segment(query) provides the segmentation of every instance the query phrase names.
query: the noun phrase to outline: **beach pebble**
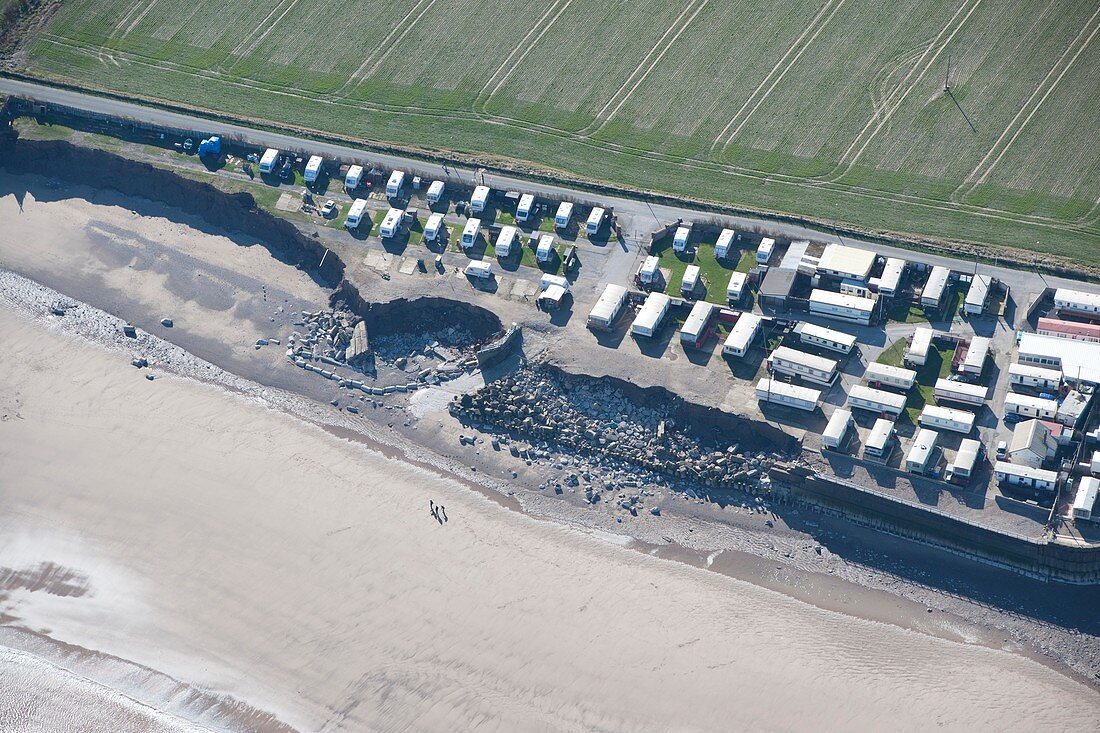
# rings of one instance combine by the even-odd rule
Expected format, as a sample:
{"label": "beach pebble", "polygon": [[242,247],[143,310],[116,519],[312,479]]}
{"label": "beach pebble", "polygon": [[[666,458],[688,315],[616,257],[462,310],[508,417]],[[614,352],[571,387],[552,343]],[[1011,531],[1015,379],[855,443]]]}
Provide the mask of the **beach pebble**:
{"label": "beach pebble", "polygon": [[169,328],[173,327],[174,324],[172,318],[162,318],[160,322],[162,326]]}

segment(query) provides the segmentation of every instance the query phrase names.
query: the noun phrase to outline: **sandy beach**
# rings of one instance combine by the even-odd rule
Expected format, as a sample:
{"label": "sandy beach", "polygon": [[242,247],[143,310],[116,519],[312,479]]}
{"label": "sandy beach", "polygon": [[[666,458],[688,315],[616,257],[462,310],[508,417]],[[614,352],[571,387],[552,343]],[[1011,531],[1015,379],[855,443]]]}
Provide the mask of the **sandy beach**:
{"label": "sandy beach", "polygon": [[[169,375],[151,382],[115,354],[5,311],[1,313],[0,462],[0,561],[6,578],[1,609],[7,626],[142,666],[196,690],[255,710],[244,722],[193,696],[138,685],[141,704],[212,729],[325,730],[868,730],[1089,728],[1100,714],[1093,690],[1018,655],[943,640],[818,609],[753,585],[625,549],[604,539],[516,514],[454,481],[389,458],[213,386]],[[6,679],[0,709],[21,710],[43,682],[9,654],[0,657]],[[114,663],[84,661],[81,674],[95,679]],[[449,522],[441,525],[429,514],[429,500],[445,506]],[[120,719],[116,707],[101,704],[104,720]],[[15,721],[14,730],[40,730],[43,726]]]}

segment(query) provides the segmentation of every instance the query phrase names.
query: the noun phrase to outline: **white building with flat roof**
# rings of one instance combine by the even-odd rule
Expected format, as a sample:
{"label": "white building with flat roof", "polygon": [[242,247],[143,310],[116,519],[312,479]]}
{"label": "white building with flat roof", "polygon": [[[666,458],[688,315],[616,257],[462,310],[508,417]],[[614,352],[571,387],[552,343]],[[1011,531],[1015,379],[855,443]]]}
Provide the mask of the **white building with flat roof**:
{"label": "white building with flat roof", "polygon": [[803,321],[795,327],[794,332],[803,344],[815,346],[844,354],[850,353],[858,341],[855,336],[839,331]]}
{"label": "white building with flat roof", "polygon": [[632,325],[632,333],[637,336],[652,337],[660,328],[662,322],[669,311],[671,300],[666,294],[657,292],[650,293],[635,319]]}
{"label": "white building with flat roof", "polygon": [[948,480],[959,482],[969,481],[973,476],[981,450],[981,445],[980,441],[968,438],[961,441],[959,448],[954,459],[948,468],[947,475]]}
{"label": "white building with flat roof", "polygon": [[915,383],[917,375],[915,371],[891,365],[872,362],[867,365],[863,377],[873,387],[886,386],[903,391],[908,391]]}
{"label": "white building with flat roof", "polygon": [[714,306],[706,301],[700,301],[694,304],[680,331],[680,339],[683,344],[694,347],[699,345],[705,338],[714,312]]}
{"label": "white building with flat roof", "polygon": [[870,251],[836,243],[832,243],[827,245],[818,262],[817,269],[817,274],[839,278],[866,281],[875,262],[876,254]]}
{"label": "white building with flat roof", "polygon": [[809,311],[815,314],[861,324],[868,325],[875,309],[875,300],[868,298],[819,289],[813,289],[809,299]]}
{"label": "white building with flat roof", "polygon": [[723,354],[735,357],[743,357],[749,350],[760,328],[762,320],[760,316],[745,311],[739,316],[737,321],[727,336],[723,346]]}
{"label": "white building with flat roof", "polygon": [[951,272],[949,268],[942,266],[935,266],[929,275],[921,295],[921,305],[927,308],[936,308],[940,306],[947,291],[947,287]]}
{"label": "white building with flat roof", "polygon": [[1018,363],[1059,369],[1066,380],[1076,380],[1100,385],[1100,343],[1085,342],[1040,335],[1032,333],[1023,333],[1020,337],[1017,353]]}
{"label": "white building with flat roof", "polygon": [[768,360],[769,369],[774,373],[797,376],[803,379],[825,385],[831,384],[836,376],[837,361],[810,354],[785,346],[780,346],[773,351]]}
{"label": "white building with flat roof", "polygon": [[895,423],[887,418],[878,418],[874,424],[864,444],[864,455],[875,458],[883,458],[891,452]]}
{"label": "white building with flat roof", "polygon": [[964,309],[967,314],[974,315],[979,315],[984,312],[985,307],[988,301],[992,280],[990,276],[977,274],[972,277],[971,283],[968,289],[964,304]]}
{"label": "white building with flat roof", "polygon": [[935,405],[926,405],[922,410],[918,420],[920,426],[941,430],[946,430],[967,435],[973,430],[976,415],[972,412]]}
{"label": "white building with flat roof", "polygon": [[959,366],[959,370],[964,373],[975,375],[980,375],[982,371],[990,351],[992,342],[989,337],[975,336],[971,340],[968,346],[965,357]]}
{"label": "white building with flat roof", "polygon": [[1072,515],[1074,519],[1092,520],[1098,494],[1100,492],[1100,479],[1090,476],[1080,478],[1072,506]]}
{"label": "white building with flat roof", "polygon": [[955,381],[944,378],[939,378],[934,387],[934,395],[937,402],[946,401],[975,406],[981,406],[987,398],[988,388],[982,385],[971,384],[959,381]]}
{"label": "white building with flat roof", "polygon": [[1058,404],[1056,400],[1018,393],[1009,393],[1005,396],[1004,405],[1004,413],[1006,417],[1012,415],[1028,418],[1034,418],[1042,420],[1053,420],[1057,417]]}
{"label": "white building with flat roof", "polygon": [[832,414],[821,436],[822,440],[822,445],[833,450],[840,450],[847,442],[848,433],[853,423],[851,411],[843,408],[837,408]]}
{"label": "white building with flat roof", "polygon": [[936,431],[926,428],[920,428],[906,457],[906,470],[912,473],[923,474],[927,473],[936,466],[933,461],[936,451],[939,435]]}
{"label": "white building with flat roof", "polygon": [[627,299],[627,288],[612,283],[607,285],[600,297],[588,316],[587,323],[589,327],[594,329],[609,330],[613,327],[622,311]]}
{"label": "white building with flat roof", "polygon": [[1010,385],[1027,387],[1044,390],[1056,390],[1061,386],[1062,374],[1060,370],[1017,363],[1008,365],[1008,380]]}
{"label": "white building with flat roof", "polygon": [[917,327],[914,332],[904,358],[905,362],[916,365],[922,366],[926,363],[928,354],[932,346],[933,332],[932,328],[922,327]]}
{"label": "white building with flat roof", "polygon": [[1045,491],[1053,491],[1057,488],[1058,472],[1002,461],[996,461],[994,465],[994,476],[998,481],[1011,485]]}
{"label": "white building with flat roof", "polygon": [[811,388],[795,385],[766,378],[761,378],[756,385],[756,394],[758,401],[768,403],[787,406],[811,412],[815,410],[820,400],[821,392]]}
{"label": "white building with flat roof", "polygon": [[867,410],[874,413],[883,413],[897,417],[904,411],[907,399],[905,395],[875,389],[861,385],[856,385],[851,388],[845,404],[850,408],[857,408]]}
{"label": "white building with flat roof", "polygon": [[1066,311],[1095,315],[1100,314],[1100,294],[1064,288],[1059,288],[1055,290],[1054,299],[1055,310]]}
{"label": "white building with flat roof", "polygon": [[894,297],[900,289],[902,280],[907,264],[905,260],[900,258],[890,257],[886,261],[881,275],[877,278],[872,278],[871,283],[876,286],[879,293],[888,297]]}

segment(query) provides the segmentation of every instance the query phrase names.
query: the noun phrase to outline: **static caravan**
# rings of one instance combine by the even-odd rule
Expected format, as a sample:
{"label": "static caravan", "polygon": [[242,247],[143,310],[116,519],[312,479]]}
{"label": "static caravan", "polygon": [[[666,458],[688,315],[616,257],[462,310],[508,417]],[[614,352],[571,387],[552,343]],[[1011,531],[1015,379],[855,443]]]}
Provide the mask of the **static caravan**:
{"label": "static caravan", "polygon": [[837,361],[805,353],[786,346],[780,346],[772,352],[768,359],[769,370],[773,373],[786,374],[824,385],[832,384],[836,377]]}
{"label": "static caravan", "polygon": [[922,474],[928,473],[935,465],[933,458],[935,454],[939,435],[936,431],[926,428],[921,428],[917,433],[905,461],[906,470],[911,473]]}
{"label": "static caravan", "polygon": [[435,205],[441,201],[445,190],[445,182],[438,180],[431,183],[427,191],[426,198],[429,205]]}
{"label": "static caravan", "polygon": [[886,460],[892,451],[895,422],[885,418],[878,418],[874,424],[864,444],[864,456]]}
{"label": "static caravan", "polygon": [[475,246],[480,234],[481,220],[477,218],[471,218],[466,223],[463,230],[461,238],[461,246],[465,249],[469,249]]}
{"label": "static caravan", "polygon": [[677,227],[675,232],[673,242],[673,248],[674,252],[682,253],[687,250],[688,241],[691,233],[691,225]]}
{"label": "static caravan", "polygon": [[367,207],[367,201],[364,199],[356,199],[352,204],[345,220],[344,226],[350,230],[356,229],[360,224],[366,213]]}
{"label": "static caravan", "polygon": [[991,348],[991,339],[987,337],[975,336],[969,343],[966,354],[962,362],[959,366],[959,371],[966,374],[979,375],[981,374]]}
{"label": "static caravan", "polygon": [[964,312],[971,315],[979,315],[983,313],[987,304],[991,287],[991,278],[986,275],[973,275],[964,303]]}
{"label": "static caravan", "polygon": [[611,330],[617,321],[627,300],[627,289],[619,285],[613,284],[608,284],[588,316],[587,323],[589,328],[600,330]]}
{"label": "static caravan", "polygon": [[889,297],[895,296],[900,288],[902,280],[907,264],[907,262],[903,259],[891,257],[887,259],[882,272],[878,279],[878,292],[883,295]]}
{"label": "static caravan", "polygon": [[1090,477],[1082,477],[1077,488],[1072,506],[1072,515],[1073,519],[1092,520],[1093,512],[1096,505],[1097,497],[1100,492],[1100,478]]}
{"label": "static caravan", "polygon": [[820,400],[821,392],[814,389],[781,382],[766,378],[761,378],[756,385],[756,394],[758,401],[768,403],[792,407],[810,412],[815,410]]}
{"label": "static caravan", "polygon": [[1038,321],[1036,332],[1040,335],[1096,343],[1100,343],[1100,325],[1088,323],[1069,321],[1046,317],[1041,317]]}
{"label": "static caravan", "polygon": [[555,216],[555,227],[558,229],[567,229],[570,225],[573,213],[574,205],[570,202],[561,202],[557,210]]}
{"label": "static caravan", "polygon": [[921,305],[927,308],[938,308],[943,301],[944,296],[947,291],[948,282],[951,272],[949,268],[941,266],[934,266],[927,280],[921,295]]}
{"label": "static caravan", "polygon": [[264,153],[259,162],[259,169],[262,174],[269,174],[275,171],[281,157],[280,150],[268,148]]}
{"label": "static caravan", "polygon": [[1008,368],[1008,381],[1011,386],[1027,387],[1047,391],[1053,391],[1060,388],[1062,380],[1062,374],[1060,370],[1023,364],[1010,364]]}
{"label": "static caravan", "polygon": [[1010,393],[1005,396],[1004,408],[1005,417],[1016,416],[1023,418],[1034,418],[1042,420],[1052,420],[1056,418],[1058,409],[1058,404],[1056,400],[1015,393]]}
{"label": "static caravan", "polygon": [[544,290],[556,285],[557,286],[561,287],[567,291],[570,290],[570,284],[567,278],[561,276],[548,273],[544,273],[540,278],[539,285],[540,289]]}
{"label": "static caravan", "polygon": [[652,337],[657,333],[670,308],[671,300],[665,293],[654,292],[650,293],[635,319],[631,328],[633,336]]}
{"label": "static caravan", "polygon": [[721,231],[715,246],[715,253],[716,259],[721,260],[727,257],[735,237],[736,231],[726,228]]}
{"label": "static caravan", "polygon": [[502,258],[507,258],[513,254],[514,250],[520,249],[517,245],[517,237],[518,231],[516,227],[511,225],[507,225],[502,227],[498,235],[495,245],[495,252],[497,257]]}
{"label": "static caravan", "polygon": [[925,365],[927,357],[932,345],[933,333],[932,329],[925,327],[917,327],[914,332],[909,346],[906,351],[904,359],[905,363],[921,366]]}
{"label": "static caravan", "polygon": [[398,170],[394,170],[388,180],[386,188],[386,193],[389,198],[396,198],[400,196],[405,180],[405,172]]}
{"label": "static caravan", "polygon": [[921,412],[918,421],[921,426],[960,433],[964,435],[970,434],[973,429],[976,416],[971,412],[934,405],[926,405]]}
{"label": "static caravan", "polygon": [[996,461],[994,465],[994,477],[1000,482],[1011,485],[1043,491],[1055,491],[1057,486],[1058,472],[1023,465],[1019,465],[1003,461]]}
{"label": "static caravan", "polygon": [[821,289],[813,289],[809,301],[809,311],[815,314],[861,324],[868,325],[875,309],[875,300]]}
{"label": "static caravan", "polygon": [[856,344],[857,340],[855,336],[807,322],[802,322],[794,329],[794,333],[798,335],[801,343],[826,349],[843,354],[849,354]]}
{"label": "static caravan", "polygon": [[315,183],[319,178],[323,164],[323,158],[320,156],[311,156],[305,166],[303,178],[307,184]]}
{"label": "static caravan", "polygon": [[727,287],[727,300],[731,303],[739,303],[743,297],[747,280],[747,274],[740,272],[735,272],[731,274]]}
{"label": "static caravan", "polygon": [[480,213],[484,211],[487,205],[490,192],[490,187],[483,185],[477,185],[474,190],[470,202],[470,208],[475,213]]}
{"label": "static caravan", "polygon": [[775,248],[775,240],[772,238],[763,238],[758,246],[756,253],[756,260],[758,264],[767,264],[770,260]]}
{"label": "static caravan", "polygon": [[1090,315],[1100,315],[1100,294],[1074,290],[1067,288],[1059,288],[1055,290],[1054,303],[1056,310]]}
{"label": "static caravan", "polygon": [[661,273],[659,267],[659,257],[651,255],[646,257],[639,271],[639,280],[642,285],[655,285],[661,281]]}
{"label": "static caravan", "polygon": [[822,445],[830,449],[840,451],[846,446],[851,427],[853,423],[852,414],[850,410],[839,408],[834,411],[821,435]]}
{"label": "static caravan", "polygon": [[425,241],[430,242],[436,241],[443,227],[444,219],[444,215],[440,213],[434,213],[428,219],[425,226],[423,237]]}
{"label": "static caravan", "polygon": [[981,443],[977,440],[968,438],[962,440],[954,460],[948,467],[946,473],[947,480],[959,484],[968,484],[974,474],[981,451]]}
{"label": "static caravan", "polygon": [[723,345],[723,354],[735,357],[743,357],[748,351],[759,330],[762,320],[758,315],[746,312],[740,315],[734,326],[730,331]]}
{"label": "static caravan", "polygon": [[686,267],[681,284],[681,292],[684,297],[689,298],[693,296],[699,284],[700,274],[700,267],[695,265],[690,265]]}
{"label": "static caravan", "polygon": [[554,243],[554,238],[552,234],[544,234],[540,236],[536,250],[536,261],[539,263],[547,263],[552,261],[555,254]]}
{"label": "static caravan", "polygon": [[977,385],[940,378],[934,386],[934,395],[937,402],[951,402],[980,407],[986,401],[988,388],[982,385]]}
{"label": "static caravan", "polygon": [[363,167],[358,165],[351,165],[345,177],[345,188],[349,191],[353,191],[358,188],[361,183],[364,172]]}
{"label": "static caravan", "polygon": [[860,385],[855,385],[851,389],[846,401],[846,407],[863,409],[875,413],[883,413],[897,417],[904,411],[907,399],[905,395],[875,389]]}
{"label": "static caravan", "polygon": [[534,209],[534,196],[531,194],[523,194],[520,198],[518,203],[515,217],[518,222],[527,222],[532,216]]}
{"label": "static caravan", "polygon": [[890,365],[878,363],[868,363],[863,376],[869,385],[876,388],[887,387],[905,392],[912,388],[916,380],[916,372],[912,370]]}
{"label": "static caravan", "polygon": [[382,238],[391,238],[395,236],[400,232],[402,221],[404,217],[404,211],[391,207],[384,217],[379,229],[379,233]]}
{"label": "static caravan", "polygon": [[470,262],[464,269],[465,274],[469,277],[481,279],[487,279],[492,277],[492,263],[488,261],[476,260]]}
{"label": "static caravan", "polygon": [[586,233],[588,237],[592,237],[598,234],[603,224],[606,214],[605,209],[601,207],[593,207],[586,222]]}
{"label": "static caravan", "polygon": [[698,301],[692,308],[680,331],[680,340],[684,346],[697,347],[705,340],[714,310],[714,306],[704,301]]}

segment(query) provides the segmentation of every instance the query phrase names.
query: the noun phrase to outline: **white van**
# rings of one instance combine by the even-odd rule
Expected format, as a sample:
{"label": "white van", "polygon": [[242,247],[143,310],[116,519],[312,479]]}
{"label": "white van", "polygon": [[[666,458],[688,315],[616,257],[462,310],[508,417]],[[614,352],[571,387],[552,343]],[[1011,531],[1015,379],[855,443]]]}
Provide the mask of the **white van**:
{"label": "white van", "polygon": [[518,222],[526,222],[531,217],[534,206],[534,196],[531,194],[523,194],[519,200],[515,217]]}
{"label": "white van", "polygon": [[397,235],[400,231],[405,212],[395,208],[391,208],[386,214],[379,229],[379,233],[382,238],[391,238]]}
{"label": "white van", "polygon": [[351,230],[357,228],[365,215],[368,202],[364,199],[356,199],[351,206],[345,221],[345,227]]}
{"label": "white van", "polygon": [[558,229],[567,229],[571,222],[574,205],[570,202],[562,202],[558,208],[555,217],[555,227]]}
{"label": "white van", "polygon": [[481,224],[481,219],[473,218],[467,221],[462,232],[461,245],[465,250],[471,248],[476,244]]}
{"label": "white van", "polygon": [[279,150],[275,149],[267,149],[261,158],[259,165],[260,172],[264,174],[271,173],[275,170],[278,165],[281,155]]}
{"label": "white van", "polygon": [[516,243],[517,235],[517,227],[508,225],[502,227],[497,239],[495,246],[496,255],[501,258],[507,258],[513,253],[513,249]]}
{"label": "white van", "polygon": [[438,180],[432,182],[428,189],[426,199],[430,206],[438,203],[442,199],[445,187],[444,182]]}
{"label": "white van", "polygon": [[396,198],[400,196],[402,188],[404,184],[405,176],[405,172],[398,170],[392,172],[387,184],[386,191],[388,198]]}
{"label": "white van", "polygon": [[681,253],[685,252],[687,250],[687,246],[691,231],[691,225],[678,227],[674,235],[673,248],[674,252]]}
{"label": "white van", "polygon": [[606,213],[604,208],[600,207],[596,207],[592,209],[586,223],[586,232],[589,237],[595,236],[601,230]]}
{"label": "white van", "polygon": [[467,276],[482,279],[487,279],[492,277],[492,266],[491,262],[479,260],[471,261],[465,268],[464,271]]}
{"label": "white van", "polygon": [[425,242],[434,242],[438,237],[444,221],[444,214],[436,213],[430,216],[426,223],[423,236]]}
{"label": "white van", "polygon": [[554,237],[550,234],[542,234],[539,239],[536,251],[536,261],[539,263],[547,263],[551,261],[554,255]]}
{"label": "white van", "polygon": [[320,156],[311,156],[306,165],[303,178],[306,183],[315,183],[319,177],[323,163],[323,158]]}
{"label": "white van", "polygon": [[716,259],[720,260],[727,257],[735,236],[735,231],[731,229],[723,229],[718,237],[715,248]]}
{"label": "white van", "polygon": [[364,171],[363,167],[358,165],[352,165],[349,168],[345,178],[345,187],[348,191],[352,191],[359,187]]}
{"label": "white van", "polygon": [[489,196],[490,190],[488,186],[480,185],[474,188],[470,203],[471,210],[476,213],[484,212]]}

